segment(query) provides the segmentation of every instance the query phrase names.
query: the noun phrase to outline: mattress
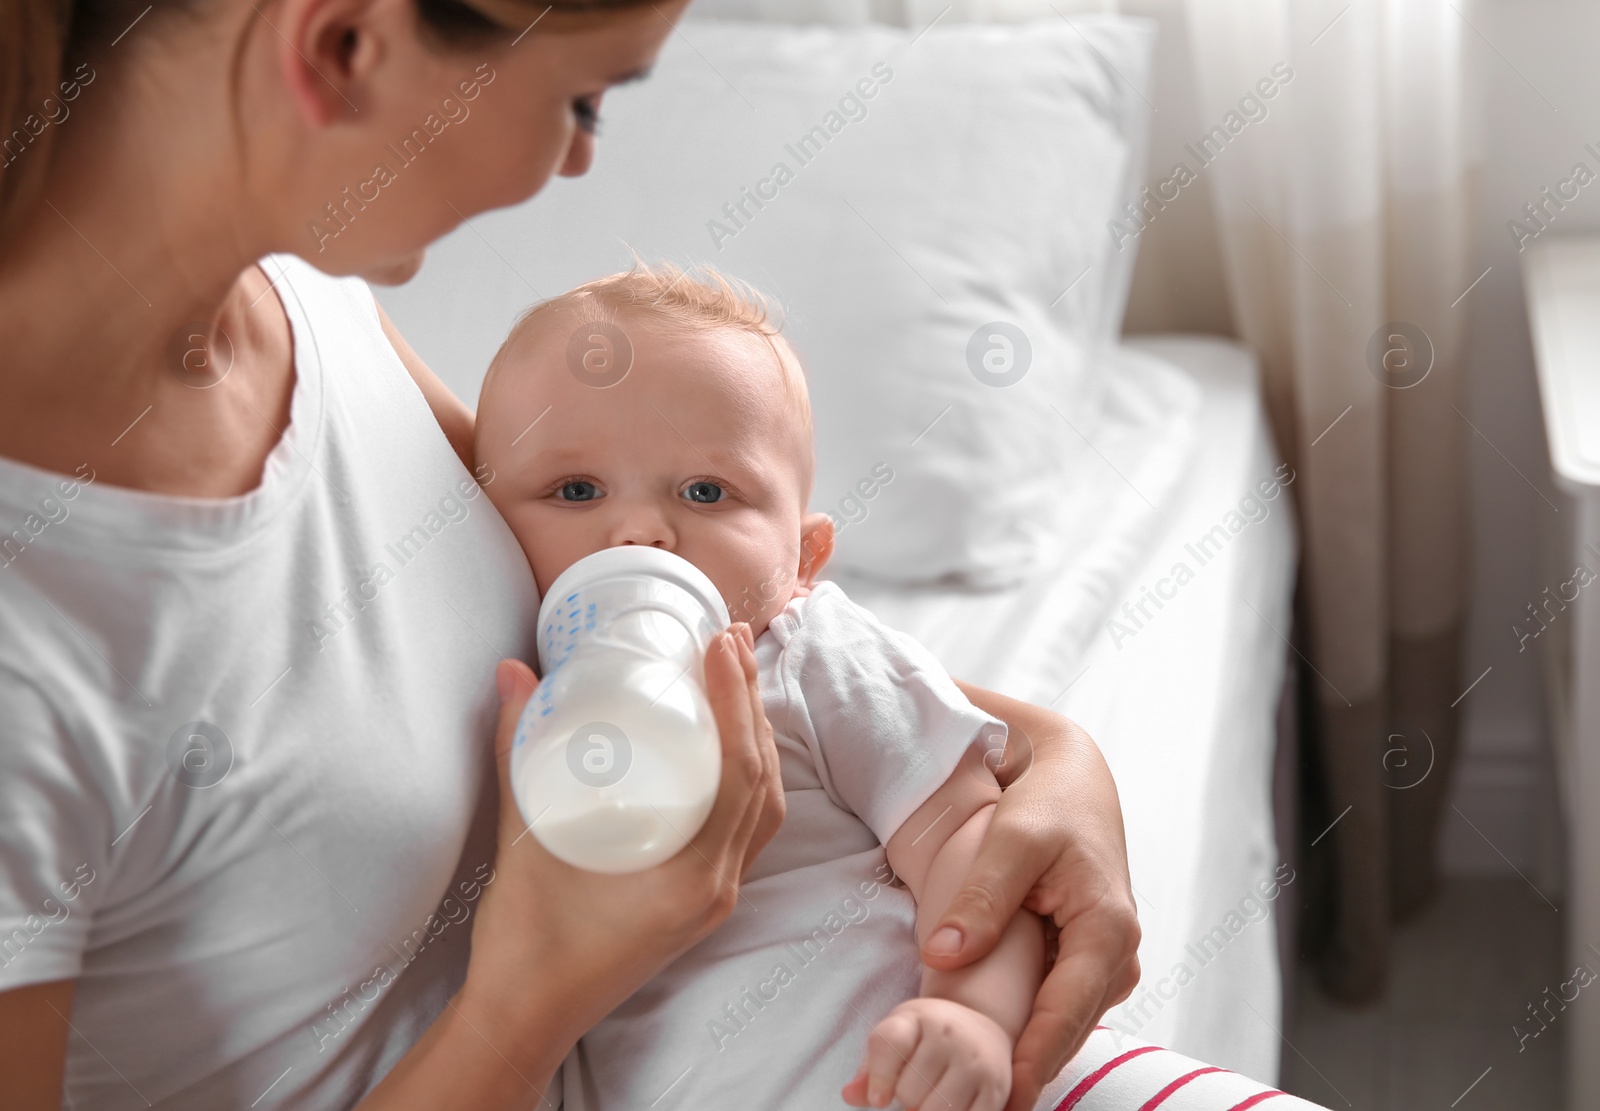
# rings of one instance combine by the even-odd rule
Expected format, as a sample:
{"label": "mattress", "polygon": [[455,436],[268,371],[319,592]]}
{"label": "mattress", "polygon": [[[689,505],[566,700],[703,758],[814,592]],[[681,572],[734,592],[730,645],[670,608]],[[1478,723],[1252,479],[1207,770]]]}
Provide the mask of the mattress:
{"label": "mattress", "polygon": [[1131,340],[1110,359],[1105,418],[1093,425],[1093,467],[1063,492],[1063,510],[1073,522],[1071,548],[1020,585],[1000,591],[897,587],[840,576],[851,597],[926,644],[955,676],[1059,711],[1081,723],[1101,745],[1118,785],[1126,823],[1130,866],[1144,932],[1140,952],[1143,979],[1130,1000],[1106,1016],[1112,1030],[1275,1084],[1279,1068],[1281,987],[1274,917],[1296,879],[1275,845],[1272,795],[1277,708],[1285,671],[1296,550],[1291,473],[1280,468],[1262,406],[1255,361],[1247,350],[1214,338],[1168,336]]}

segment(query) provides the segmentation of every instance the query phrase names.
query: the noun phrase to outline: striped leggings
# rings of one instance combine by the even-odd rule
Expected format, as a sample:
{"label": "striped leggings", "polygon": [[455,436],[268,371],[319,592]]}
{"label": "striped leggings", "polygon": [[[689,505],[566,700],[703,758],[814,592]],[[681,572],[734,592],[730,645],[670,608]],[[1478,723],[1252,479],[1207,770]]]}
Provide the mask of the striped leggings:
{"label": "striped leggings", "polygon": [[1047,1088],[1036,1106],[1038,1111],[1247,1111],[1261,1106],[1262,1111],[1322,1111],[1318,1106],[1225,1069],[1207,1066],[1176,1053],[1120,1036],[1103,1026],[1096,1029],[1078,1055]]}

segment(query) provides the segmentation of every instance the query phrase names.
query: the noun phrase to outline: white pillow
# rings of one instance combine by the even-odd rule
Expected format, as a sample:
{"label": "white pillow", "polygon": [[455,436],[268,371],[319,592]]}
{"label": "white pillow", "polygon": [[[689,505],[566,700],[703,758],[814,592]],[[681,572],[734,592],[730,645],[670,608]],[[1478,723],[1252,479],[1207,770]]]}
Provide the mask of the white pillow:
{"label": "white pillow", "polygon": [[647,258],[711,263],[775,296],[811,379],[819,462],[812,506],[833,513],[841,526],[837,563],[859,573],[904,582],[952,579],[985,586],[1017,580],[1063,539],[1056,507],[1095,422],[1094,352],[1102,340],[1113,248],[1105,226],[1123,201],[1130,154],[1127,101],[1143,83],[1152,30],[1146,22],[1101,16],[1017,26],[934,26],[920,33],[877,26],[830,28],[690,21],[672,36],[648,84],[608,96],[598,161],[586,180],[558,180],[527,205],[480,219],[449,237],[415,283],[384,297],[402,331],[450,380],[479,375],[516,312],[529,302],[629,264],[629,245]]}
{"label": "white pillow", "polygon": [[[849,26],[878,22],[918,31],[935,23],[945,27],[970,23],[1020,24],[1042,20],[1068,20],[1075,27],[1086,13],[1115,12],[1118,0],[695,0],[691,13],[696,18]],[[1122,69],[1134,94],[1121,97],[1121,110],[1115,124],[1131,148],[1122,184],[1123,204],[1139,208],[1147,178],[1146,172],[1155,90],[1149,62],[1143,57],[1146,47],[1133,42],[1131,58],[1112,50],[1107,63]],[[1108,344],[1119,341],[1132,282],[1139,241],[1122,238],[1122,249],[1110,255],[1102,282],[1101,333]],[[1125,223],[1127,218],[1121,210],[1115,218]]]}

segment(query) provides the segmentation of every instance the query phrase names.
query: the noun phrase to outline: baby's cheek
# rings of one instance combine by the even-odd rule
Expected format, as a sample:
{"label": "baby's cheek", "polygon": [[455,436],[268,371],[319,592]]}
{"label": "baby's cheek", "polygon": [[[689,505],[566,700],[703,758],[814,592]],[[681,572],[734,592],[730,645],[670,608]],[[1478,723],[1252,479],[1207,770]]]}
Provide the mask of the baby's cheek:
{"label": "baby's cheek", "polygon": [[[793,596],[798,561],[798,528],[752,513],[717,515],[716,528],[680,537],[684,542],[679,552],[706,572],[718,589],[728,607],[731,622],[748,622],[758,634]],[[785,543],[789,530],[797,534],[793,543]]]}
{"label": "baby's cheek", "polygon": [[761,572],[754,571],[737,576],[738,581],[723,586],[722,591],[732,622],[747,622],[761,630],[782,609],[792,595],[794,582],[793,573],[781,568],[776,568]]}
{"label": "baby's cheek", "polygon": [[573,529],[561,527],[569,522],[549,519],[551,515],[534,507],[512,508],[504,515],[513,534],[528,560],[542,596],[558,576],[586,553],[574,542]]}

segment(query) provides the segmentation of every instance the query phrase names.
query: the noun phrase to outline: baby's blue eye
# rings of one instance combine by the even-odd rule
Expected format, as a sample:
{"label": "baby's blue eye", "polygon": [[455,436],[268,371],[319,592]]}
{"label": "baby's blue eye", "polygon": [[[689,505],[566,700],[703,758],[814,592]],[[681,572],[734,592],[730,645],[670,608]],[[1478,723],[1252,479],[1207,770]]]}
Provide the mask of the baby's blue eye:
{"label": "baby's blue eye", "polygon": [[560,486],[559,495],[562,500],[573,502],[583,502],[593,500],[599,496],[599,490],[593,482],[582,480],[574,480]]}
{"label": "baby's blue eye", "polygon": [[706,504],[715,503],[724,498],[725,490],[715,483],[706,481],[698,481],[690,484],[683,492],[683,496],[689,501]]}

